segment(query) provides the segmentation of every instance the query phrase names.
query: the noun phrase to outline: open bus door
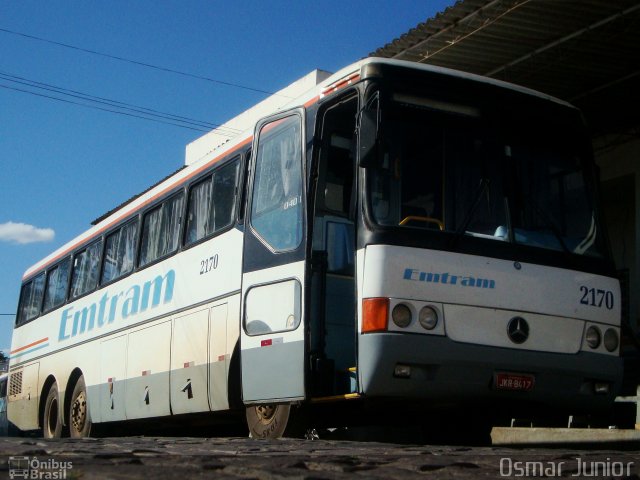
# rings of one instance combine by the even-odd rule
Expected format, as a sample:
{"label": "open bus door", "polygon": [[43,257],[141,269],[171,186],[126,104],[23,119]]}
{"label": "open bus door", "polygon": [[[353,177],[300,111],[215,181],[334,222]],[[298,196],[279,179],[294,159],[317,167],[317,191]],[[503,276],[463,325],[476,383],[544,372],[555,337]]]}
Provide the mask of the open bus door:
{"label": "open bus door", "polygon": [[253,437],[282,436],[289,414],[289,404],[305,399],[305,328],[304,309],[306,262],[305,256],[306,246],[304,174],[303,111],[297,110],[265,119],[257,125],[247,191],[243,263],[242,292],[241,363],[243,401],[247,406],[247,421]]}

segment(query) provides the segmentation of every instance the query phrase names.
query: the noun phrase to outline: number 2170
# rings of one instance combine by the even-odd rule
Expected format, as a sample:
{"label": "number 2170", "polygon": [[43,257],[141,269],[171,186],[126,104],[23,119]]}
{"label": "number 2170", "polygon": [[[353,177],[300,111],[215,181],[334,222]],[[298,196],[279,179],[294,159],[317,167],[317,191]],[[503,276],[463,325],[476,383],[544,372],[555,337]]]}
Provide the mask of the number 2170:
{"label": "number 2170", "polygon": [[218,255],[217,254],[205,259],[200,261],[200,275],[206,274],[212,270],[217,269],[218,265]]}
{"label": "number 2170", "polygon": [[580,303],[586,305],[602,308],[603,306],[610,310],[614,308],[614,296],[612,291],[600,289],[591,288],[584,286],[580,286],[580,291],[582,295]]}

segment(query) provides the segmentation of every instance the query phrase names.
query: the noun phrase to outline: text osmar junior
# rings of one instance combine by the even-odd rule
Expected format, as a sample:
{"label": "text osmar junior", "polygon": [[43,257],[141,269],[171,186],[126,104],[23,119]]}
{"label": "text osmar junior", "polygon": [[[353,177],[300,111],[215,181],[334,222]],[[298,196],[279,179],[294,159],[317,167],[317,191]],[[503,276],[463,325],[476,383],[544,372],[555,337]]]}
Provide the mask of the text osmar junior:
{"label": "text osmar junior", "polygon": [[[614,461],[610,458],[598,461],[587,461],[577,456],[573,461],[530,461],[516,460],[509,458],[500,458],[500,477],[560,477],[565,476],[585,478],[586,477],[630,477],[635,462],[626,462]],[[570,470],[571,474],[567,475]]]}

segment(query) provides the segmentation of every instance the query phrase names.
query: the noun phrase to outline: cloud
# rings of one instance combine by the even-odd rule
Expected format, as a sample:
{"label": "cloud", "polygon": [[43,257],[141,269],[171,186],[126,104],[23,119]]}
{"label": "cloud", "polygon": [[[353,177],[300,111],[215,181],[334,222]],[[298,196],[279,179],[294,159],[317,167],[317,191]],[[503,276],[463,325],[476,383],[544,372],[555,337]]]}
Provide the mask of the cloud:
{"label": "cloud", "polygon": [[53,240],[55,236],[54,230],[49,228],[38,228],[34,226],[22,223],[15,223],[10,221],[0,225],[0,241],[3,241],[20,244],[26,244],[40,242],[49,242]]}

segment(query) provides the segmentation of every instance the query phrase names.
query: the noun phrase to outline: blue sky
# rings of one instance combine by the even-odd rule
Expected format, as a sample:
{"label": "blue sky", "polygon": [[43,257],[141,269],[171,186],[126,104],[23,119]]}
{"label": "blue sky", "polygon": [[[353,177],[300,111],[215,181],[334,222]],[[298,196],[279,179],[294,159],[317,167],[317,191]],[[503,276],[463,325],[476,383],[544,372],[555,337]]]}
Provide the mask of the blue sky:
{"label": "blue sky", "polygon": [[78,106],[38,96],[33,92],[86,104],[78,99],[23,85],[24,79],[212,123],[223,123],[266,97],[263,93],[169,73],[18,35],[19,33],[265,91],[276,91],[316,68],[333,71],[359,59],[452,4],[454,0],[284,1],[263,0],[230,2],[185,0],[93,1],[19,1],[0,4],[0,210],[0,314],[0,336],[0,349],[8,351],[23,271],[91,226],[90,222],[183,165],[186,144],[201,136],[202,132]]}

